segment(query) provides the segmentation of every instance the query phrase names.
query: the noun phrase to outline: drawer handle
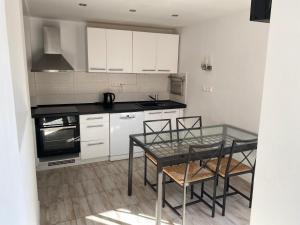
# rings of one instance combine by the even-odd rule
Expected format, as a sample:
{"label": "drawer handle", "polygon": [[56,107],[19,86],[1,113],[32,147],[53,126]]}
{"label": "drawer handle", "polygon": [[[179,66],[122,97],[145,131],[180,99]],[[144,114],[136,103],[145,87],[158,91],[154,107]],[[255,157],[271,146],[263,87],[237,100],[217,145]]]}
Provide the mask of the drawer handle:
{"label": "drawer handle", "polygon": [[104,68],[99,68],[93,67],[89,69],[92,70],[99,70],[104,71],[106,69]]}
{"label": "drawer handle", "polygon": [[89,128],[94,128],[99,127],[103,127],[105,125],[90,125],[86,127]]}
{"label": "drawer handle", "polygon": [[151,112],[148,114],[161,114],[163,112]]}
{"label": "drawer handle", "polygon": [[123,69],[121,68],[110,68],[109,71],[123,71]]}
{"label": "drawer handle", "polygon": [[93,146],[105,144],[103,142],[99,142],[97,143],[89,143],[88,146]]}
{"label": "drawer handle", "polygon": [[170,70],[159,69],[158,71],[161,72],[170,72]]}
{"label": "drawer handle", "polygon": [[133,115],[128,115],[124,116],[120,116],[120,119],[133,119],[136,117]]}
{"label": "drawer handle", "polygon": [[142,69],[143,72],[148,72],[155,71],[155,69]]}
{"label": "drawer handle", "polygon": [[176,113],[176,111],[166,111],[168,112],[163,112],[166,114]]}
{"label": "drawer handle", "polygon": [[90,117],[85,120],[92,120],[103,119],[103,117]]}

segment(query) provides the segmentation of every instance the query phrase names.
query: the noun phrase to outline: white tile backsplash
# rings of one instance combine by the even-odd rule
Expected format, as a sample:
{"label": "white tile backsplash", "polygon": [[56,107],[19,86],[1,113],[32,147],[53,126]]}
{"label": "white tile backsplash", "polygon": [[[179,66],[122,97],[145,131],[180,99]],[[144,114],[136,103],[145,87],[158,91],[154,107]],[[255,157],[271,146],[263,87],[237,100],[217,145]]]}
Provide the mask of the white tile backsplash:
{"label": "white tile backsplash", "polygon": [[167,74],[118,74],[98,73],[76,72],[72,72],[68,73],[30,73],[29,76],[31,102],[32,106],[36,105],[55,104],[82,103],[97,102],[102,101],[102,93],[108,91],[116,93],[116,101],[120,102],[125,101],[136,101],[149,100],[148,95],[158,93],[161,100],[169,99],[169,80]]}

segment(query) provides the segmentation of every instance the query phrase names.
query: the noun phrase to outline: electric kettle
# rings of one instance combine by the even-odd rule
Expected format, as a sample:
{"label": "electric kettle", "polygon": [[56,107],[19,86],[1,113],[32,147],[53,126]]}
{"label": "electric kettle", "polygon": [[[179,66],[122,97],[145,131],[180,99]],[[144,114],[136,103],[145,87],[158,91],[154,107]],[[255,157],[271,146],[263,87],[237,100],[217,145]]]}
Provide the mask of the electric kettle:
{"label": "electric kettle", "polygon": [[103,105],[111,106],[113,103],[115,99],[115,95],[114,93],[106,92],[108,93],[103,93],[104,97],[103,103],[105,104]]}

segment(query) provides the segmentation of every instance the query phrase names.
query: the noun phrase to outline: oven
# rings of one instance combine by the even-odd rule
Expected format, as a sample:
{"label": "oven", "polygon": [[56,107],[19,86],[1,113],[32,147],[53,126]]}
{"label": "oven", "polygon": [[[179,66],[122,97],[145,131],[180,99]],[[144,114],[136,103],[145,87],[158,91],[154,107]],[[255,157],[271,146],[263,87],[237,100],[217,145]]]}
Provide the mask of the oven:
{"label": "oven", "polygon": [[47,116],[41,117],[36,119],[36,124],[37,146],[37,154],[39,158],[54,156],[69,154],[78,153],[80,152],[80,138],[79,119],[79,115],[66,115],[64,116]]}

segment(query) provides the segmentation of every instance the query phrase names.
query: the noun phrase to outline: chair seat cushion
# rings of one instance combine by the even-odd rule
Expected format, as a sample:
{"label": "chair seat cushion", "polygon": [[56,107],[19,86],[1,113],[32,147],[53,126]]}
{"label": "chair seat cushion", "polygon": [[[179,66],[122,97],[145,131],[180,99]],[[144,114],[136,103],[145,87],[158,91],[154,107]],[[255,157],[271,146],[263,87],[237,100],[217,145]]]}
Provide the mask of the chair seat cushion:
{"label": "chair seat cushion", "polygon": [[[188,177],[187,181],[188,185],[191,183],[207,179],[214,177],[214,173],[208,169],[202,168],[199,166],[199,162],[191,162],[189,165]],[[173,179],[175,182],[182,186],[183,186],[186,167],[186,164],[180,164],[178,165],[166,167],[163,170],[163,172]]]}
{"label": "chair seat cushion", "polygon": [[146,153],[145,152],[145,156],[154,164],[157,165],[157,162],[155,158],[153,158],[150,154]]}
{"label": "chair seat cushion", "polygon": [[[231,175],[244,172],[248,172],[252,171],[251,167],[242,163],[240,163],[240,161],[235,160],[237,159],[232,158],[231,163],[229,170],[229,175]],[[229,157],[225,157],[221,159],[219,170],[219,175],[223,177],[225,177],[226,169],[228,163]],[[217,159],[212,159],[214,160],[210,160],[207,164],[207,167],[213,171],[215,171],[217,166]]]}

